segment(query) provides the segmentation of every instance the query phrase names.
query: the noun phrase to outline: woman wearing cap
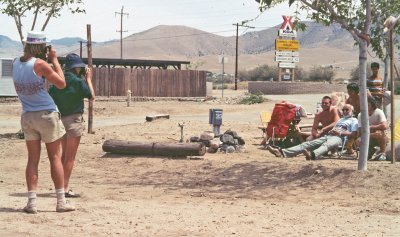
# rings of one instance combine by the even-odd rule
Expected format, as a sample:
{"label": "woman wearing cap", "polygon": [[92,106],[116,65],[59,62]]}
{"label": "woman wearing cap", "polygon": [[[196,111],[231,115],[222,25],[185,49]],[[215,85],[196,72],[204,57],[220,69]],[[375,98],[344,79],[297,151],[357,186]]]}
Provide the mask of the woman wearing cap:
{"label": "woman wearing cap", "polygon": [[[57,59],[56,52],[53,48],[46,47],[46,38],[44,32],[36,32],[30,31],[24,46],[24,56],[14,59],[13,66],[13,77],[14,85],[20,101],[22,105],[21,126],[24,132],[28,154],[28,160],[25,174],[28,191],[28,202],[23,211],[33,214],[37,213],[37,208],[36,201],[37,197],[36,193],[38,181],[38,168],[41,150],[41,140],[45,143],[50,164],[51,170],[51,175],[56,191],[57,200],[56,211],[61,212],[72,211],[76,209],[66,202],[64,191],[64,173],[61,158],[61,139],[66,132],[61,121],[59,112],[53,100],[45,88],[45,79],[52,83],[56,87],[61,89],[66,86],[63,72]],[[53,68],[45,61],[39,58],[46,58],[46,55],[53,65]]]}
{"label": "woman wearing cap", "polygon": [[[69,198],[79,197],[80,195],[74,193],[69,187],[69,182],[74,164],[75,159],[80,140],[85,128],[83,117],[84,107],[84,97],[93,100],[95,95],[92,83],[92,74],[90,68],[86,68],[86,66],[78,55],[71,53],[66,56],[65,67],[65,73],[66,87],[62,89],[52,86],[49,91],[60,111],[62,121],[66,130],[66,134],[62,141],[62,160],[64,171],[64,183],[65,197],[71,197]],[[86,80],[82,79],[83,76]]]}

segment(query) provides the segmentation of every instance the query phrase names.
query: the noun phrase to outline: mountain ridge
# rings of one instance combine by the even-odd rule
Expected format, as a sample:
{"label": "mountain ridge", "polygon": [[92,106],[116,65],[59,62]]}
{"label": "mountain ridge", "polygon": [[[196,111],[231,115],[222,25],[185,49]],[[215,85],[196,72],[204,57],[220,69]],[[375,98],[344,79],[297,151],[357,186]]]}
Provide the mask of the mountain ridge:
{"label": "mountain ridge", "polygon": [[[236,36],[222,36],[181,25],[161,25],[127,36],[123,40],[123,58],[162,60],[178,60],[191,61],[199,69],[211,71],[219,71],[221,67],[218,62],[218,57],[223,54],[230,59],[225,67],[227,72],[232,73],[234,69],[234,63],[236,40]],[[305,31],[298,32],[298,39],[300,43],[300,61],[299,66],[309,68],[316,65],[335,64],[345,63],[347,67],[350,58],[357,60],[358,48],[354,47],[354,41],[350,34],[337,24],[326,26],[313,22],[304,22],[307,26]],[[238,38],[239,70],[247,70],[262,64],[278,64],[274,62],[275,46],[275,40],[278,36],[279,24],[277,26],[263,30],[247,32]],[[92,57],[113,58],[120,58],[120,40],[93,43]],[[79,53],[79,41],[84,39],[73,37],[52,40],[51,43],[56,46],[60,57],[70,52]],[[0,37],[0,57],[9,51],[14,53],[19,51],[20,43],[12,40],[5,36]],[[85,58],[86,50],[82,50]]]}

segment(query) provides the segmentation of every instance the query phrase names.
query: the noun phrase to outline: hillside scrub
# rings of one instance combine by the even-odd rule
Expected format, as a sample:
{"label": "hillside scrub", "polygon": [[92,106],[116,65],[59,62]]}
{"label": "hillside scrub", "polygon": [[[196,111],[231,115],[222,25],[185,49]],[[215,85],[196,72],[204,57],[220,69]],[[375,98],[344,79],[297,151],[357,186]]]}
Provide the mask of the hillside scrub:
{"label": "hillside scrub", "polygon": [[[255,68],[251,70],[245,71],[243,70],[238,72],[238,77],[240,81],[278,81],[279,70],[280,69],[276,66],[261,65],[261,66]],[[308,72],[301,68],[295,68],[295,81],[325,81],[332,82],[335,75],[333,69],[329,68],[315,67]]]}

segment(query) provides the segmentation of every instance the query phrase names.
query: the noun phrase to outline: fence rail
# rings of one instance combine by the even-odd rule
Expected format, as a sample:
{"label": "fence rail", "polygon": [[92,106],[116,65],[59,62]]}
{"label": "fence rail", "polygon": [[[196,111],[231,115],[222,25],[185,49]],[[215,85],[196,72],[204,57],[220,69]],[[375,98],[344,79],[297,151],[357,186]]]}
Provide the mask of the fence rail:
{"label": "fence rail", "polygon": [[188,70],[175,70],[153,69],[141,69],[119,68],[93,68],[93,84],[96,95],[103,96],[125,96],[128,89],[131,90],[133,96],[156,97],[206,97],[206,71]]}

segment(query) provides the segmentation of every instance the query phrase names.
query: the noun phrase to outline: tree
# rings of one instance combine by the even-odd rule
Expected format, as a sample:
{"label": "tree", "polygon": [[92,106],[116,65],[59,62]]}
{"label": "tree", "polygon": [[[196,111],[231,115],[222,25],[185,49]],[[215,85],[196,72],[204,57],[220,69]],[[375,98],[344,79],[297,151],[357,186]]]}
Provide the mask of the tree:
{"label": "tree", "polygon": [[371,13],[372,11],[371,0],[351,1],[353,0],[333,0],[335,1],[323,0],[254,0],[260,4],[260,10],[262,11],[272,7],[279,3],[288,2],[290,6],[295,2],[300,5],[300,9],[306,10],[308,14],[308,18],[324,24],[329,25],[334,22],[338,23],[352,35],[359,47],[359,72],[360,84],[361,122],[362,126],[361,131],[361,139],[360,156],[358,164],[358,170],[367,170],[367,160],[369,141],[369,127],[366,86],[366,72],[367,48],[370,44],[371,40],[369,36],[371,24]]}
{"label": "tree", "polygon": [[47,17],[41,28],[41,31],[44,31],[48,24],[50,19],[53,17],[55,18],[60,16],[61,10],[66,6],[71,13],[85,13],[84,9],[79,6],[83,4],[83,0],[0,0],[0,12],[9,16],[13,17],[20,37],[21,43],[24,41],[23,30],[22,28],[24,24],[23,23],[22,18],[25,17],[26,13],[32,12],[34,17],[30,30],[35,30],[37,18],[40,14],[44,14]]}

